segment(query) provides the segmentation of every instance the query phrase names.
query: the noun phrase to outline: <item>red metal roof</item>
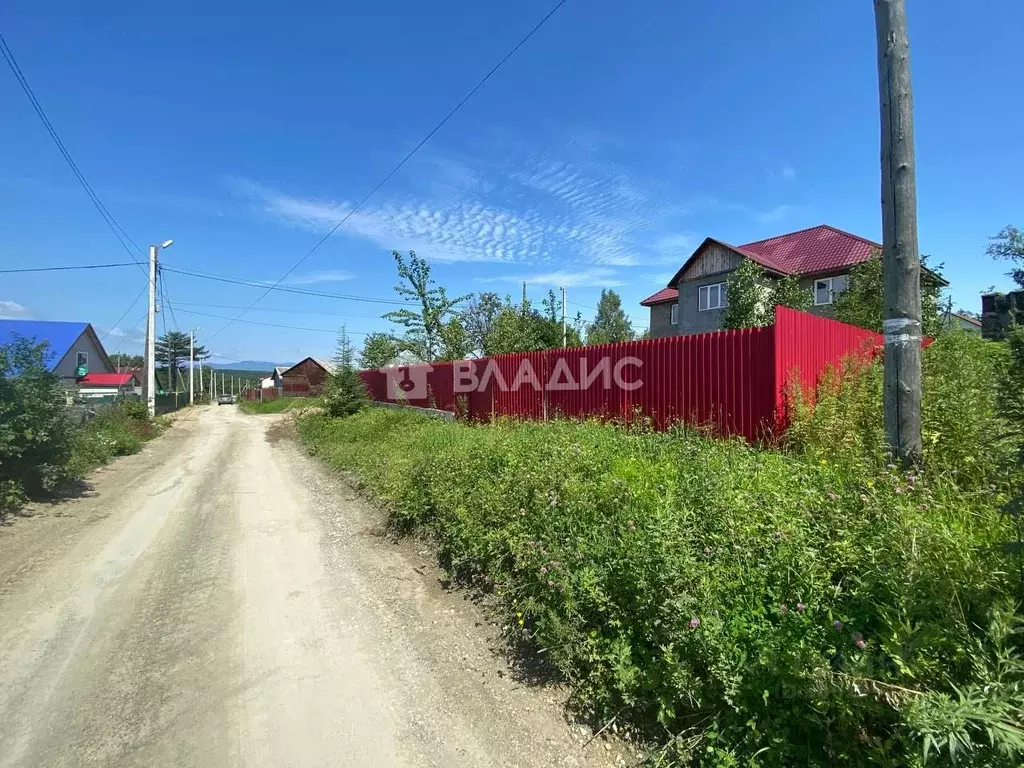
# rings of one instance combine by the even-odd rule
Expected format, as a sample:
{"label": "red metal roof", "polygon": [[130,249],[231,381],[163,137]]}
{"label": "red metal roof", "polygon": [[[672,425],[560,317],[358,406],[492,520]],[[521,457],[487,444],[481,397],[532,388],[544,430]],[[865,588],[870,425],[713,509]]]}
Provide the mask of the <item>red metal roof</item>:
{"label": "red metal roof", "polygon": [[643,306],[649,306],[657,304],[676,301],[678,297],[678,290],[675,288],[667,287],[648,297],[639,303]]}
{"label": "red metal roof", "polygon": [[130,385],[133,381],[138,382],[134,375],[131,371],[124,373],[87,373],[86,376],[79,380],[79,385],[92,386],[117,387]]}
{"label": "red metal roof", "polygon": [[734,250],[764,265],[782,272],[795,275],[815,274],[848,268],[879,255],[883,247],[879,244],[828,225],[819,226],[742,245]]}

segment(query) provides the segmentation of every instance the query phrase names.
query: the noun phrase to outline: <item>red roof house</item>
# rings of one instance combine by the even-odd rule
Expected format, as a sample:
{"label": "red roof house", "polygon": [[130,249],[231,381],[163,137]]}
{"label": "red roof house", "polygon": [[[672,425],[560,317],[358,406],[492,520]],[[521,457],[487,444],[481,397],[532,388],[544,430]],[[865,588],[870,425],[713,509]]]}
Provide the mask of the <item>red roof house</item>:
{"label": "red roof house", "polygon": [[706,332],[719,329],[723,310],[728,302],[727,279],[746,259],[758,263],[768,279],[786,276],[797,276],[813,297],[812,313],[831,315],[834,296],[847,288],[849,271],[857,265],[881,255],[882,248],[880,244],[828,225],[814,227],[736,246],[713,238],[706,238],[662,289],[639,302],[651,311],[651,336],[658,337]]}

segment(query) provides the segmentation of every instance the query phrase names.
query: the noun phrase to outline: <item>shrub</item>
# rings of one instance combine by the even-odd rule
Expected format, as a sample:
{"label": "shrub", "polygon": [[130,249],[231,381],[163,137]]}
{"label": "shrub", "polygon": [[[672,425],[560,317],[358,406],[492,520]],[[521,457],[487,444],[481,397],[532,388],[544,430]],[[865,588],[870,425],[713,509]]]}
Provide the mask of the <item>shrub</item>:
{"label": "shrub", "polygon": [[66,465],[71,452],[73,429],[66,416],[65,397],[59,378],[49,371],[46,363],[47,345],[34,343],[27,339],[20,338],[0,346],[0,517],[23,502],[28,497],[54,491],[67,480]]}
{"label": "shrub", "polygon": [[126,400],[107,406],[102,406],[94,417],[76,431],[73,443],[73,450],[69,462],[70,473],[76,477],[81,477],[89,470],[107,463],[115,457],[137,453],[143,443],[159,434],[159,426],[149,418],[146,404],[137,400]]}
{"label": "shrub", "polygon": [[978,765],[1017,765],[1006,755],[1022,732],[1014,701],[1022,681],[1020,665],[1012,660],[1021,620],[1012,605],[1020,587],[1010,556],[996,545],[1007,538],[1009,522],[999,514],[1002,492],[975,493],[958,487],[948,472],[922,477],[821,455],[789,455],[677,430],[671,433],[629,431],[598,423],[444,424],[406,411],[381,409],[335,420],[316,413],[300,419],[300,433],[316,455],[355,474],[402,526],[423,528],[438,538],[443,563],[461,580],[492,590],[510,631],[534,643],[573,687],[575,707],[604,719],[616,715],[669,742],[676,759],[708,765],[917,765],[928,744],[932,754],[969,751]]}

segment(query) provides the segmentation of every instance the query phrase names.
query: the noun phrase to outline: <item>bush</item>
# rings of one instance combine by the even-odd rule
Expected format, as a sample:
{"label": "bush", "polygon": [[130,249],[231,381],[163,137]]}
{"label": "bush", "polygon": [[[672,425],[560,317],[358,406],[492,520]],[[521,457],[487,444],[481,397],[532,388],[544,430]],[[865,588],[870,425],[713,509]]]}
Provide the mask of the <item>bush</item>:
{"label": "bush", "polygon": [[141,448],[142,443],[156,436],[160,430],[156,423],[149,418],[146,404],[138,400],[126,400],[107,406],[101,406],[96,416],[77,430],[74,438],[72,455],[69,462],[69,470],[73,476],[80,477],[93,468],[109,463],[115,457],[137,453]]}
{"label": "bush", "polygon": [[49,371],[46,363],[47,345],[34,343],[27,339],[20,338],[8,344],[0,345],[0,518],[30,497],[54,491],[69,479],[66,467],[72,449],[73,429],[66,416],[65,397],[59,378]]}
{"label": "bush", "polygon": [[945,470],[927,478],[822,455],[788,455],[678,430],[668,434],[624,430],[599,423],[550,422],[478,426],[440,423],[406,411],[380,409],[336,421],[316,413],[300,419],[300,433],[316,455],[355,474],[401,526],[423,528],[437,537],[443,563],[460,579],[492,591],[512,632],[535,644],[573,687],[575,708],[605,720],[616,714],[661,739],[680,761],[727,766],[918,764],[928,744],[932,755],[969,750],[978,765],[1017,765],[1006,755],[1022,732],[1017,702],[1023,675],[1014,655],[1021,621],[1013,606],[1021,585],[1010,555],[997,546],[1008,537],[1009,522],[999,514],[1002,492],[965,492]]}

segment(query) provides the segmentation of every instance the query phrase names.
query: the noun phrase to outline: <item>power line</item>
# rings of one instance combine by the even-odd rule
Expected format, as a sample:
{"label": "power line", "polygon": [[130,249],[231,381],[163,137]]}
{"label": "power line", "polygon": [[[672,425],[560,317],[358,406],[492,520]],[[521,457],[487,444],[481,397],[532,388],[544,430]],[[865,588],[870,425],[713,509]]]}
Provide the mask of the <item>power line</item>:
{"label": "power line", "polygon": [[118,327],[123,320],[127,316],[142,297],[148,286],[145,284],[133,301],[113,325],[100,338],[101,343],[114,329]]}
{"label": "power line", "polygon": [[[254,311],[267,312],[275,312],[297,314],[319,315],[324,316],[371,319],[381,320],[381,315],[372,315],[332,312],[328,311],[311,309],[298,309],[262,307]],[[187,302],[177,301],[178,307],[186,307],[190,306],[219,309],[245,309],[245,305],[230,305],[214,304],[202,302]]]}
{"label": "power line", "polygon": [[[235,321],[240,323],[293,330],[338,334],[340,329],[312,328],[248,320],[240,320],[236,318]],[[182,310],[183,313],[218,319],[230,320],[231,318],[226,316],[189,310]],[[369,335],[369,332],[363,332],[345,331],[349,335]]]}
{"label": "power line", "polygon": [[132,252],[125,240],[143,255],[144,252],[127,234],[99,198],[67,149],[27,81],[5,39],[0,33],[0,51],[29,101],[54,143],[106,223],[134,263],[145,272],[145,268]]}
{"label": "power line", "polygon": [[[189,270],[162,265],[161,269],[171,272],[199,278],[233,284],[262,288],[284,292],[335,299],[404,306],[408,303],[400,300],[369,297],[356,295],[342,294],[278,285],[269,286],[264,282],[207,273],[195,270]],[[247,312],[255,304],[251,304],[246,308]]]}
{"label": "power line", "polygon": [[166,277],[161,274],[160,288],[161,296],[164,303],[165,303],[170,314],[176,331],[180,331],[180,326],[176,318],[172,304],[166,294]]}
{"label": "power line", "polygon": [[8,274],[17,273],[31,273],[82,270],[90,270],[111,268],[135,266],[138,262],[129,262],[125,263],[117,263],[86,265],[57,266],[51,267],[7,269],[0,270],[0,273]]}
{"label": "power line", "polygon": [[561,0],[499,61],[486,74],[444,117],[441,121],[422,138],[383,179],[379,182],[336,224],[304,255],[287,270],[274,284],[252,302],[249,306],[210,337],[212,339],[240,318],[275,288],[307,259],[404,166],[491,78],[568,0]]}

